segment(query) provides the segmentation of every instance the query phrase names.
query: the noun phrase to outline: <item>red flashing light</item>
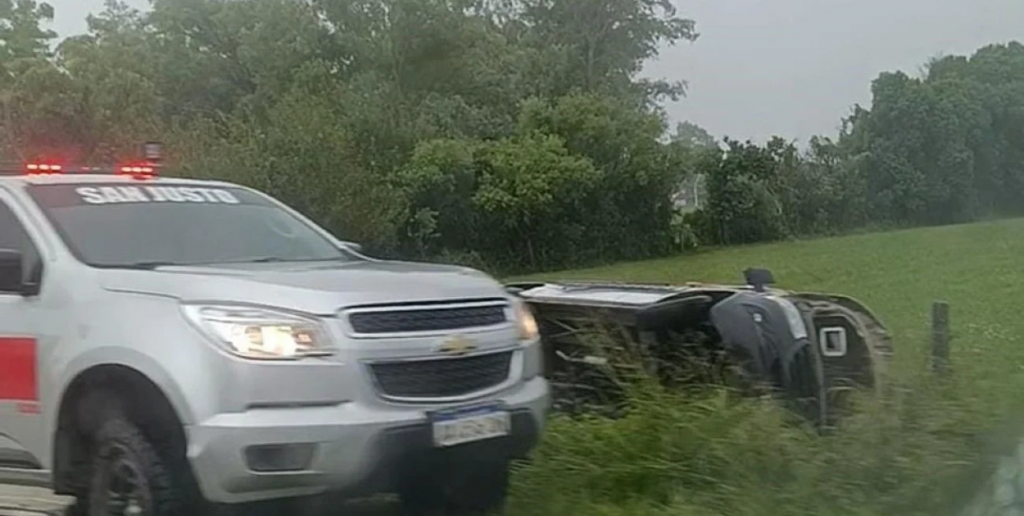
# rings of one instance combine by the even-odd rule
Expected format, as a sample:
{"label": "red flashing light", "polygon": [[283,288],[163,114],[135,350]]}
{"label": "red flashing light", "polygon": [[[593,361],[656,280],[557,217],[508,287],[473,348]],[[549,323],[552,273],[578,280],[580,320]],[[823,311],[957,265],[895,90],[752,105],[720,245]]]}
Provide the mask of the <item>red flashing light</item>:
{"label": "red flashing light", "polygon": [[63,170],[61,165],[45,163],[30,163],[26,165],[26,173],[31,174],[59,174]]}
{"label": "red flashing light", "polygon": [[125,175],[129,175],[136,178],[146,178],[154,176],[156,173],[156,168],[150,164],[134,164],[130,165],[124,165],[117,168],[119,173]]}
{"label": "red flashing light", "polygon": [[153,167],[145,166],[124,166],[120,168],[121,173],[128,174],[142,174],[146,175],[153,174],[154,170]]}

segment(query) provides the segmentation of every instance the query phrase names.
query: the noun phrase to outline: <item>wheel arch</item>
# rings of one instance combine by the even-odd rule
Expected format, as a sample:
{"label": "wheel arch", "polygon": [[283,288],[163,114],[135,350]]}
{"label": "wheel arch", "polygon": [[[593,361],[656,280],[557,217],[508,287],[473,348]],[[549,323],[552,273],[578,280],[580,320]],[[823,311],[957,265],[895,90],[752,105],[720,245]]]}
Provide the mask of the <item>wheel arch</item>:
{"label": "wheel arch", "polygon": [[125,410],[130,418],[138,423],[144,432],[156,440],[175,444],[181,448],[172,453],[182,453],[186,444],[185,426],[193,422],[193,415],[170,375],[154,361],[136,352],[118,348],[118,360],[103,360],[104,353],[98,353],[93,360],[85,359],[78,361],[78,367],[71,368],[60,390],[59,403],[51,416],[52,454],[48,459],[52,466],[54,490],[61,494],[73,494],[82,487],[78,481],[87,465],[89,434],[96,431],[105,411],[116,407]]}

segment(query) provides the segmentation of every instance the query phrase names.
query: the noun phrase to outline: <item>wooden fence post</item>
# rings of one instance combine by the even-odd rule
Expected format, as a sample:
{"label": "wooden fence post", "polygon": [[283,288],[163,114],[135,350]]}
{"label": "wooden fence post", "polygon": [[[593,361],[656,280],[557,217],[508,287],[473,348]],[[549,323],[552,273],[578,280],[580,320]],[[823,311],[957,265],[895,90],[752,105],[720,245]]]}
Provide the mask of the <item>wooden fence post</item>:
{"label": "wooden fence post", "polygon": [[948,367],[950,352],[949,309],[948,303],[943,301],[934,301],[932,305],[931,325],[932,339],[931,359],[932,371],[938,373],[945,373]]}

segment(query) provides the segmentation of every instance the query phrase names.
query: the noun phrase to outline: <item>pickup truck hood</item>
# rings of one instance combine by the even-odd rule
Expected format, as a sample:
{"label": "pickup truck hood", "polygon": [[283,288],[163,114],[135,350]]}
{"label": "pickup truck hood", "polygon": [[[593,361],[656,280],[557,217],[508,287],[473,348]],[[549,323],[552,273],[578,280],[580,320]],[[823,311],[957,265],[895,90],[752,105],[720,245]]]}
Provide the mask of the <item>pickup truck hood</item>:
{"label": "pickup truck hood", "polygon": [[346,306],[386,303],[508,297],[503,288],[493,279],[481,272],[457,266],[390,261],[368,260],[343,263],[318,262],[306,264],[284,263],[260,264],[237,264],[210,266],[171,266],[148,270],[107,269],[99,271],[99,283],[105,290],[166,296],[184,301],[241,302],[280,307],[314,314],[329,315]]}

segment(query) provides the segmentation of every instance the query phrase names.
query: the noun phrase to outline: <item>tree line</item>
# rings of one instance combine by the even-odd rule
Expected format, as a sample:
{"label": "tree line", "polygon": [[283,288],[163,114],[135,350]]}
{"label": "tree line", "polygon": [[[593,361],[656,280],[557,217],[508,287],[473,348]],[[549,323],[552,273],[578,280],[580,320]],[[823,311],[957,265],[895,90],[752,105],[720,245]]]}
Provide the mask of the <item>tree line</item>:
{"label": "tree line", "polygon": [[813,136],[805,152],[798,152],[793,144],[776,137],[762,147],[726,139],[721,148],[713,143],[694,168],[705,176],[707,207],[686,217],[685,228],[701,242],[719,244],[745,243],[871,227],[900,227],[964,223],[986,218],[1024,215],[1024,46],[1017,41],[986,46],[969,56],[946,56],[929,60],[918,77],[901,72],[883,72],[871,83],[872,103],[870,109],[855,105],[836,137]]}
{"label": "tree line", "polygon": [[[669,0],[157,0],[143,13],[114,0],[88,19],[88,33],[59,40],[47,28],[54,8],[34,0],[0,0],[0,162],[10,164],[45,157],[72,162],[117,162],[135,157],[143,140],[164,142],[168,174],[235,181],[264,190],[306,213],[343,239],[363,242],[374,254],[467,263],[503,272],[549,269],[670,254],[698,246],[737,244],[843,231],[861,227],[945,224],[1018,213],[1024,193],[1024,50],[1018,43],[985,47],[972,56],[933,59],[921,77],[885,72],[874,81],[872,108],[855,107],[837,136],[812,138],[805,151],[779,137],[763,145],[716,138],[689,122],[670,129],[661,104],[684,96],[686,83],[644,78],[640,69],[666,45],[698,39],[695,22],[678,15]],[[700,201],[698,209],[677,204],[681,191]]]}

